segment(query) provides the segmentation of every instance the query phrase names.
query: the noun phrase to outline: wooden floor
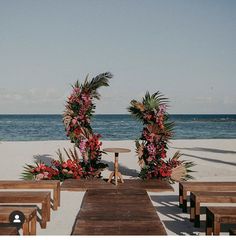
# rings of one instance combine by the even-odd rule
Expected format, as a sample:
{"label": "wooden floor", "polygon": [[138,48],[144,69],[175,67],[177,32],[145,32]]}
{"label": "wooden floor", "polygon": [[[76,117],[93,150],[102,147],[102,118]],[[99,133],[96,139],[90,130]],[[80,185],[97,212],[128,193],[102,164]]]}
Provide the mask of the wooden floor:
{"label": "wooden floor", "polygon": [[165,229],[156,212],[145,189],[99,189],[91,189],[86,191],[80,210],[78,214],[72,231],[72,235],[166,235]]}
{"label": "wooden floor", "polygon": [[124,183],[119,183],[117,187],[113,184],[101,179],[90,179],[92,180],[84,179],[77,180],[73,179],[67,179],[62,183],[61,187],[61,191],[85,191],[91,189],[111,189],[109,190],[116,189],[120,189],[118,190],[127,189],[137,189],[144,190],[152,192],[156,192],[173,191],[172,187],[168,182],[159,180],[149,180],[145,181],[138,179],[124,179]]}

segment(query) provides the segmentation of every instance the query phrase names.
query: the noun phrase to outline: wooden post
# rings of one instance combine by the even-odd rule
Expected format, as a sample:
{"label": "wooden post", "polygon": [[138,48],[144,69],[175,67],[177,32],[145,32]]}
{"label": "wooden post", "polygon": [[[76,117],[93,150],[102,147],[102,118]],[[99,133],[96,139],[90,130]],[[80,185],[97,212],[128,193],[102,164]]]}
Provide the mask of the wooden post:
{"label": "wooden post", "polygon": [[115,153],[114,169],[115,181],[115,185],[118,185],[118,159],[119,153]]}

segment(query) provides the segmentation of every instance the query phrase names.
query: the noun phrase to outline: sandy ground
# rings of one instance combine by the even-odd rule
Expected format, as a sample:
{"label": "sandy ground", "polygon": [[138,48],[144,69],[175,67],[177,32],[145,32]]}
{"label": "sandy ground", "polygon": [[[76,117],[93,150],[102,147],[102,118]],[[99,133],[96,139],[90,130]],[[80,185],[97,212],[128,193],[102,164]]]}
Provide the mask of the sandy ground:
{"label": "sandy ground", "polygon": [[[171,143],[168,155],[172,156],[175,151],[180,150],[183,155],[182,159],[194,161],[197,165],[195,166],[193,175],[196,181],[236,181],[236,139],[232,140],[210,139],[212,140],[175,140]],[[42,161],[47,163],[57,158],[56,152],[58,148],[62,149],[63,147],[67,148],[72,146],[69,141],[38,141],[36,142],[1,142],[0,145],[1,160],[0,177],[1,180],[8,180],[19,179],[25,163],[31,163],[35,161]],[[183,214],[178,207],[178,184],[173,184],[175,192],[155,193],[149,192],[150,197],[157,210],[160,217],[164,224],[169,235],[204,235],[204,220],[201,224],[201,228],[194,228],[192,223],[189,220],[189,214]],[[48,224],[47,229],[42,229],[37,225],[37,235],[70,235],[74,221],[79,209],[84,193],[82,192],[62,192],[61,201],[61,206],[58,211],[52,211],[51,221]],[[133,141],[103,141],[103,147],[123,147],[130,148],[131,152],[120,155],[119,164],[120,162],[120,170],[124,178],[135,177],[139,169],[137,162],[137,158],[135,154],[135,147]],[[104,171],[103,176],[107,177],[113,168],[113,154],[103,155],[103,161],[109,164],[108,169]],[[227,227],[224,231],[228,231]]]}

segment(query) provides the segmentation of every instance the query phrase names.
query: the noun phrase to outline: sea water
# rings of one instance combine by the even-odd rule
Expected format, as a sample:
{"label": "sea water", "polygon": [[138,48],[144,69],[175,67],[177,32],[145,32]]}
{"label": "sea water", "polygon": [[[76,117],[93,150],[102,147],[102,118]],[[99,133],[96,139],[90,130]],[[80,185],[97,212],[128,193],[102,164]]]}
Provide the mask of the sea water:
{"label": "sea water", "polygon": [[[0,141],[26,141],[49,140],[65,140],[67,139],[61,115],[0,115]],[[170,115],[170,119],[175,122],[174,135],[174,139],[236,139],[236,114],[226,115],[199,115],[195,114],[191,115],[186,115],[182,114],[180,115]],[[143,125],[127,114],[112,114],[114,115],[105,114],[101,115],[96,115],[92,120],[92,126],[95,132],[101,134],[103,140],[134,140],[140,136]]]}

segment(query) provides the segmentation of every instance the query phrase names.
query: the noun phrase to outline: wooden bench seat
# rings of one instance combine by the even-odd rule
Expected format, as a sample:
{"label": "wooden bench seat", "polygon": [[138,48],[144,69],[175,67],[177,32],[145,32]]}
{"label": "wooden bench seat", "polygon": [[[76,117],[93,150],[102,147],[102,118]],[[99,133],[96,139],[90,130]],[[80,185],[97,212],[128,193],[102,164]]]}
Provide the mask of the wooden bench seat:
{"label": "wooden bench seat", "polygon": [[221,224],[235,224],[236,222],[236,207],[207,207],[206,210],[206,235],[212,235],[212,232],[214,235],[218,235],[220,234]]}
{"label": "wooden bench seat", "polygon": [[187,194],[188,192],[199,191],[207,191],[205,192],[214,191],[219,191],[217,192],[224,191],[228,191],[228,192],[232,191],[236,191],[236,182],[193,182],[187,181],[189,182],[180,182],[179,185],[179,206],[182,208],[183,212],[187,213]]}
{"label": "wooden bench seat", "polygon": [[0,203],[9,204],[15,204],[20,205],[28,203],[29,204],[40,204],[42,205],[41,210],[41,227],[46,229],[46,225],[47,221],[50,221],[50,197],[51,193],[49,192],[41,192],[43,191],[35,192],[28,192],[23,191],[19,192],[0,192]]}
{"label": "wooden bench seat", "polygon": [[0,224],[0,235],[3,236],[18,235],[19,235],[19,231],[18,231],[17,227],[7,224]]}
{"label": "wooden bench seat", "polygon": [[14,211],[21,211],[25,216],[25,220],[22,226],[23,230],[23,235],[36,235],[36,227],[37,211],[37,207],[10,206],[0,206],[0,223],[9,223],[9,218],[10,214]]}
{"label": "wooden bench seat", "polygon": [[58,180],[42,180],[38,181],[24,180],[8,180],[6,181],[0,180],[0,189],[13,189],[11,190],[20,189],[52,189],[53,191],[53,210],[57,210],[58,206],[60,206],[60,181]]}
{"label": "wooden bench seat", "polygon": [[79,213],[77,217],[72,231],[72,235],[166,235],[166,232],[162,223],[154,208],[146,191],[139,189],[129,189],[123,190],[119,189],[115,190],[109,189],[110,190],[103,189],[93,190],[91,189],[86,191]]}
{"label": "wooden bench seat", "polygon": [[203,203],[236,203],[236,192],[191,192],[190,195],[190,221],[194,221],[194,226],[196,227],[200,227],[200,205]]}

